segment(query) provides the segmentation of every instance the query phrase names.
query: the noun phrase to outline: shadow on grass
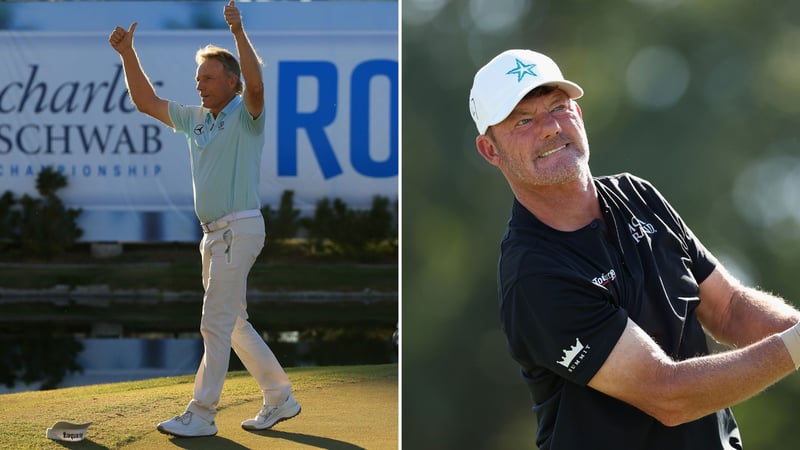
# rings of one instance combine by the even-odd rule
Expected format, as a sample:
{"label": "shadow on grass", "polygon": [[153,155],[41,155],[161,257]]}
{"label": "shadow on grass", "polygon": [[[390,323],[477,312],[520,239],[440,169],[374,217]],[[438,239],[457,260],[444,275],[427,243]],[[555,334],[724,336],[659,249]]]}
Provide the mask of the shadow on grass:
{"label": "shadow on grass", "polygon": [[253,434],[271,438],[287,440],[317,448],[331,450],[364,450],[364,448],[350,443],[326,437],[297,433],[272,430],[265,430],[263,431],[249,431]]}
{"label": "shadow on grass", "polygon": [[86,439],[82,441],[73,442],[63,441],[52,441],[59,444],[68,449],[95,450],[109,450],[109,447],[94,442],[90,439]]}
{"label": "shadow on grass", "polygon": [[249,450],[249,448],[233,441],[229,439],[217,436],[210,436],[212,437],[192,438],[182,438],[178,437],[170,438],[168,442],[177,447],[189,450],[207,450],[211,449],[218,450]]}
{"label": "shadow on grass", "polygon": [[[350,443],[330,438],[305,434],[271,430],[265,430],[263,431],[250,431],[250,433],[267,438],[281,439],[317,448],[331,450],[365,450],[364,448]],[[176,447],[191,450],[249,450],[249,448],[231,440],[218,436],[198,438],[180,438],[178,437],[170,438],[168,442]],[[96,445],[87,447],[69,446],[73,448],[108,449],[105,447]]]}

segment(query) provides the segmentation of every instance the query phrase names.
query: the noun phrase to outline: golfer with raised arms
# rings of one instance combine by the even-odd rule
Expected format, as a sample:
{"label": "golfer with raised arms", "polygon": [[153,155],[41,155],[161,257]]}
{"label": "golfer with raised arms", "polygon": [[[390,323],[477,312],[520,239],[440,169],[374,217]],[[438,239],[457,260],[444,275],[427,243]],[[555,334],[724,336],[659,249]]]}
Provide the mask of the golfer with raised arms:
{"label": "golfer with raised arms", "polygon": [[[589,167],[589,144],[578,100],[584,93],[580,86],[565,79],[555,62],[543,54],[528,50],[508,50],[496,56],[476,73],[468,104],[478,132],[476,150],[505,176],[514,198],[507,230],[502,240],[498,274],[502,325],[511,351],[531,392],[538,423],[536,442],[540,450],[741,450],[743,443],[730,407],[753,396],[797,369],[800,359],[800,313],[778,297],[743,285],[706,249],[664,197],[648,181],[627,173],[594,178]],[[704,330],[733,349],[710,355]]]}
{"label": "golfer with raised arms", "polygon": [[120,55],[130,96],[138,110],[185,134],[189,145],[195,209],[204,233],[200,246],[202,261],[202,280],[205,291],[200,328],[205,349],[195,380],[193,397],[182,414],[156,425],[160,432],[183,437],[208,436],[217,434],[215,418],[232,348],[258,383],[263,393],[263,405],[255,417],[242,422],[242,427],[249,430],[268,429],[279,421],[295,417],[302,409],[293,396],[290,380],[270,349],[249,322],[246,310],[246,282],[249,271],[264,245],[265,229],[258,192],[262,149],[264,144],[264,88],[261,71],[261,61],[245,32],[239,10],[232,0],[224,8],[224,16],[233,36],[240,61],[229,51],[209,44],[196,53],[196,86],[201,99],[201,106],[185,106],[160,98],[142,69],[133,42],[136,22],[127,30],[116,26],[108,41]]}

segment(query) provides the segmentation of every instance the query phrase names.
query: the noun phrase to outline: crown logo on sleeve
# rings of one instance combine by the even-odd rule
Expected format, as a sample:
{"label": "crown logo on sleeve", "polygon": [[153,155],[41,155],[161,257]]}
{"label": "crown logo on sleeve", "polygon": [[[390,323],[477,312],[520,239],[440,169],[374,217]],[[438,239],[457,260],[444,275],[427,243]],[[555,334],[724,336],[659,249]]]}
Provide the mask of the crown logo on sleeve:
{"label": "crown logo on sleeve", "polygon": [[577,337],[575,343],[575,344],[568,349],[564,349],[563,351],[564,357],[560,360],[556,362],[565,367],[569,368],[577,356],[584,350],[584,346]]}

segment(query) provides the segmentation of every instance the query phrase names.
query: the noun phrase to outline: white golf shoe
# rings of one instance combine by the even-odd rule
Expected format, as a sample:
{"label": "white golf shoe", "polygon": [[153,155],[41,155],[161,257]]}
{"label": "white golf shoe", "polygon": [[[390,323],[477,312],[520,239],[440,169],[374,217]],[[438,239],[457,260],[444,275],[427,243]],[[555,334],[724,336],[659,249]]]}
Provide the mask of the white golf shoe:
{"label": "white golf shoe", "polygon": [[205,420],[189,411],[186,411],[181,415],[160,423],[156,427],[161,433],[173,435],[179,437],[194,437],[211,436],[216,435],[218,431],[217,427],[213,421],[209,423]]}
{"label": "white golf shoe", "polygon": [[301,407],[291,393],[285,402],[279,406],[263,405],[261,409],[253,419],[247,419],[241,423],[242,428],[249,430],[260,430],[269,429],[277,423],[281,421],[287,420],[296,416],[300,413]]}

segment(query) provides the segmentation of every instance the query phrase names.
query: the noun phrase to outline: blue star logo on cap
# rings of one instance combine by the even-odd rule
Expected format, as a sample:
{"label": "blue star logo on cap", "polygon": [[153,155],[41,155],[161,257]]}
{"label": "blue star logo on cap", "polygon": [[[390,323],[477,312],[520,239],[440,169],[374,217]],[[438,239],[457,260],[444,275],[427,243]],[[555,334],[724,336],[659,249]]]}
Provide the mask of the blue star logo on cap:
{"label": "blue star logo on cap", "polygon": [[517,82],[521,82],[525,75],[530,75],[534,77],[538,76],[533,70],[536,66],[536,64],[526,64],[520,60],[516,58],[516,67],[507,72],[506,74],[513,74],[517,75]]}

